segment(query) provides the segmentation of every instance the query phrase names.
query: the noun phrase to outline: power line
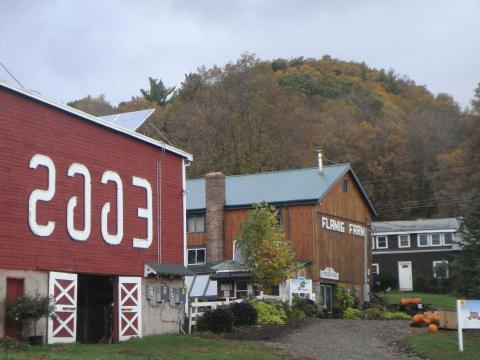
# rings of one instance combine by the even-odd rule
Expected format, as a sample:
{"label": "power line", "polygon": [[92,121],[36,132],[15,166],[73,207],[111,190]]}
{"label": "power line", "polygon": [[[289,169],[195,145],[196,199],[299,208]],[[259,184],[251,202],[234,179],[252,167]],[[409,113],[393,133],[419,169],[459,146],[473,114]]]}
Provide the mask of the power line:
{"label": "power line", "polygon": [[437,171],[422,173],[416,174],[412,174],[401,176],[393,176],[378,178],[373,178],[362,181],[363,184],[367,184],[385,181],[389,181],[399,179],[409,178],[413,177],[422,176],[428,176],[432,175],[441,171],[442,170],[437,170]]}
{"label": "power line", "polygon": [[20,82],[8,69],[0,60],[0,64],[7,73],[17,82],[20,87],[24,88],[24,87]]}
{"label": "power line", "polygon": [[438,198],[432,198],[420,200],[413,200],[402,202],[393,203],[387,204],[383,206],[378,206],[379,209],[384,209],[392,207],[405,206],[411,205],[420,204],[431,202],[436,202],[446,200],[457,199],[461,200],[462,199],[467,200],[471,197],[467,195],[454,195],[450,196],[447,196]]}

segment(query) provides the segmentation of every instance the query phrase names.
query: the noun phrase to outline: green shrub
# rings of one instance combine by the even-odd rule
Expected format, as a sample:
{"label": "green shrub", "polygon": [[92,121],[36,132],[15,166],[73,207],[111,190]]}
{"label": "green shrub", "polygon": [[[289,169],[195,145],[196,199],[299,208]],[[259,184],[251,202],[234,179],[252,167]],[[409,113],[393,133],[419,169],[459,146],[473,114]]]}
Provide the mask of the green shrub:
{"label": "green shrub", "polygon": [[384,319],[385,311],[381,308],[377,307],[373,307],[368,309],[363,312],[363,318],[367,320],[382,320]]}
{"label": "green shrub", "polygon": [[[4,352],[6,353],[9,351],[22,351],[26,350],[26,344],[22,342],[12,338],[7,337],[5,338],[0,338],[0,353]],[[5,359],[8,359],[8,355],[6,355]]]}
{"label": "green shrub", "polygon": [[336,303],[342,305],[347,308],[353,308],[356,306],[357,302],[355,296],[351,294],[351,292],[346,289],[342,284],[338,284],[336,287],[335,297]]}
{"label": "green shrub", "polygon": [[361,319],[362,317],[362,312],[359,310],[354,308],[348,307],[344,310],[342,318],[345,319],[352,320]]}
{"label": "green shrub", "polygon": [[411,319],[410,315],[407,314],[403,312],[397,311],[390,312],[388,311],[384,313],[384,319],[404,320],[409,320]]}
{"label": "green shrub", "polygon": [[269,303],[264,301],[256,301],[251,303],[256,310],[258,317],[258,323],[261,325],[284,325],[287,319],[287,315],[285,310],[282,304]]}
{"label": "green shrub", "polygon": [[292,311],[295,312],[301,312],[305,315],[303,317],[307,316],[308,317],[313,317],[317,315],[317,306],[314,301],[305,298],[295,297],[292,302]]}
{"label": "green shrub", "polygon": [[232,313],[228,307],[221,307],[213,310],[206,311],[202,317],[198,319],[197,324],[197,329],[201,331],[210,331],[215,333],[226,332],[231,332],[233,329],[234,317]]}
{"label": "green shrub", "polygon": [[244,326],[255,325],[258,317],[257,312],[253,305],[249,302],[243,302],[239,303],[234,303],[229,307],[234,317],[234,326]]}

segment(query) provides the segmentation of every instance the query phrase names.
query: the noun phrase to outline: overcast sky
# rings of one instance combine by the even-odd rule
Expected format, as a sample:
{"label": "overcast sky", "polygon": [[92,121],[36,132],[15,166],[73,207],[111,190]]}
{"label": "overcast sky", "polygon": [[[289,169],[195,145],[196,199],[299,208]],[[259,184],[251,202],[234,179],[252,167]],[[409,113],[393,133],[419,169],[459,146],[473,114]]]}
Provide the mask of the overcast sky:
{"label": "overcast sky", "polygon": [[[148,77],[162,78],[167,85],[179,85],[185,74],[201,66],[223,65],[238,58],[244,52],[256,53],[261,59],[288,58],[301,56],[319,58],[326,54],[342,60],[363,61],[375,68],[392,68],[399,74],[406,75],[418,84],[425,85],[434,93],[449,93],[463,106],[468,105],[475,87],[480,81],[480,0],[443,0],[389,0],[246,1],[164,1],[160,0],[142,1],[100,0],[102,1],[0,0],[0,61],[8,67],[26,88],[38,91],[47,96],[65,102],[80,98],[88,94],[94,95],[103,94],[114,104],[139,94],[139,89],[147,87]],[[12,81],[1,68],[0,79]]]}

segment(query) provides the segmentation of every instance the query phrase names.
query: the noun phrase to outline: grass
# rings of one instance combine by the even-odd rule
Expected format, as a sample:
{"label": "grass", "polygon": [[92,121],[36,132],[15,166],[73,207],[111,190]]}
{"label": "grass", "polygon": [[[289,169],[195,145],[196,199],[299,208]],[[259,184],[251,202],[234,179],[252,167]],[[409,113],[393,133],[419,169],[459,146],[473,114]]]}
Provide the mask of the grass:
{"label": "grass", "polygon": [[289,359],[286,357],[275,354],[271,349],[266,348],[255,342],[237,341],[218,339],[207,339],[184,335],[164,335],[147,337],[140,339],[133,339],[126,342],[111,344],[88,344],[48,345],[41,347],[28,346],[25,351],[17,351],[5,353],[0,351],[0,360],[26,359],[31,360],[73,360],[94,359],[98,360],[135,359],[155,360],[166,359],[171,360],[180,359],[184,360],[195,359],[210,359],[214,360],[233,359],[259,359],[266,360]]}
{"label": "grass", "polygon": [[402,297],[418,297],[422,298],[422,303],[429,304],[434,307],[445,310],[456,310],[456,302],[457,298],[453,296],[445,294],[434,294],[418,292],[406,292],[392,291],[384,295],[378,292],[378,295],[382,297],[391,304],[399,304]]}
{"label": "grass", "polygon": [[458,352],[457,331],[441,331],[437,333],[427,333],[425,332],[410,336],[405,341],[408,349],[426,358],[434,360],[476,360],[480,359],[480,332],[464,332],[464,352],[462,353]]}

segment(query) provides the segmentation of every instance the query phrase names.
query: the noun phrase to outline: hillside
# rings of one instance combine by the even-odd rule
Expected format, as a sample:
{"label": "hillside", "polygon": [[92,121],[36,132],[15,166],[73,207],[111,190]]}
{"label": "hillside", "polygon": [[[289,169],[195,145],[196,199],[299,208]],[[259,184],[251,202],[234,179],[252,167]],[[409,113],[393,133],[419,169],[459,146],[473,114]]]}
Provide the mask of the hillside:
{"label": "hillside", "polygon": [[[435,96],[424,87],[397,75],[393,71],[375,70],[362,63],[345,62],[326,56],[319,60],[298,58],[289,60],[262,61],[251,55],[244,55],[236,62],[223,67],[203,68],[186,76],[179,89],[166,88],[161,81],[150,79],[150,90],[142,90],[142,96],[120,104],[114,111],[121,112],[152,106],[159,108],[142,131],[148,135],[162,140],[161,133],[175,145],[193,153],[195,160],[189,168],[189,178],[199,177],[210,171],[222,171],[226,174],[235,174],[315,166],[315,149],[323,149],[328,160],[333,163],[350,162],[361,179],[383,219],[461,215],[463,206],[474,188],[480,184],[479,156],[480,144],[480,103],[473,103],[473,109],[464,113],[450,96],[443,94]],[[86,104],[82,99],[73,104],[80,108]],[[480,92],[474,98],[480,101]],[[106,105],[101,111],[110,111]]]}

